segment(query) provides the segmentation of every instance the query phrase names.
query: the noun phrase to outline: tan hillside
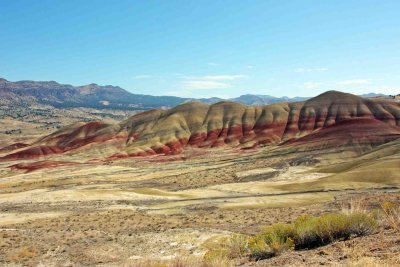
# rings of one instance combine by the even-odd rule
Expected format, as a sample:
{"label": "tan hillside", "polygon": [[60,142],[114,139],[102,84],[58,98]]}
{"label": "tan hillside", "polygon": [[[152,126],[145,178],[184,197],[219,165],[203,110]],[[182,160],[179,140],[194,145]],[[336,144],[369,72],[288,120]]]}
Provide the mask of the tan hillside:
{"label": "tan hillside", "polygon": [[400,137],[400,104],[392,101],[365,99],[354,95],[333,91],[329,91],[305,102],[285,103],[262,106],[250,106],[229,102],[221,102],[211,105],[192,102],[186,103],[169,110],[152,110],[135,115],[118,124],[107,124],[99,122],[78,123],[62,129],[37,141],[30,146],[8,154],[3,159],[20,159],[79,151],[90,156],[90,150],[95,148],[110,159],[123,157],[181,153],[185,147],[217,147],[225,145],[242,149],[277,144],[305,149],[318,149],[332,147],[353,147],[357,150],[363,151]]}

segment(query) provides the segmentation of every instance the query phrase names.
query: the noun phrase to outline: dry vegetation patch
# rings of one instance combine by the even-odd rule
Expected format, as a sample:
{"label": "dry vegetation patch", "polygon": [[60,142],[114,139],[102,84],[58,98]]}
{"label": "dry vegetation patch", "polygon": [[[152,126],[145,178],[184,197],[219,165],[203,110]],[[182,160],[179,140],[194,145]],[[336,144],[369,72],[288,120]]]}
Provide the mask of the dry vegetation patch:
{"label": "dry vegetation patch", "polygon": [[[358,200],[351,200],[349,205],[343,207],[341,213],[328,213],[318,216],[302,215],[290,223],[278,223],[266,227],[260,233],[251,236],[239,234],[234,234],[228,237],[221,239],[208,248],[209,249],[204,258],[206,260],[218,258],[237,261],[238,258],[246,258],[257,261],[274,257],[288,251],[299,251],[317,248],[335,242],[348,240],[356,237],[367,236],[376,233],[379,229],[379,224],[384,223],[394,231],[398,231],[398,218],[400,206],[392,202],[385,202],[381,205],[383,209],[375,210],[367,210],[365,203],[360,199]],[[399,255],[400,251],[396,253],[388,252],[379,258],[369,256],[358,251],[350,251],[347,248],[346,252],[351,266],[387,266],[391,263],[399,263],[396,259],[395,255]]]}
{"label": "dry vegetation patch", "polygon": [[400,232],[400,205],[396,205],[396,203],[390,202],[385,202],[382,204],[382,208],[384,216],[384,222],[390,227],[399,232]]}

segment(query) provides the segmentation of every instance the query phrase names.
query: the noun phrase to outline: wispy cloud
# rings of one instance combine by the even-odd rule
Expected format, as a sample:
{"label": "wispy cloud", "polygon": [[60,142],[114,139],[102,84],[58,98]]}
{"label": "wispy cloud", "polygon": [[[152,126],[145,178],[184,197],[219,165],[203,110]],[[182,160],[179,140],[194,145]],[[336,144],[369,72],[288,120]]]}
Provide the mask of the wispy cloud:
{"label": "wispy cloud", "polygon": [[252,65],[246,65],[245,68],[249,69],[253,69],[255,67]]}
{"label": "wispy cloud", "polygon": [[355,79],[351,80],[347,80],[339,81],[336,83],[339,85],[364,85],[372,83],[369,81],[371,80],[363,79]]}
{"label": "wispy cloud", "polygon": [[306,88],[307,89],[313,89],[318,88],[321,84],[322,83],[314,82],[305,82],[302,87]]}
{"label": "wispy cloud", "polygon": [[230,84],[222,82],[205,80],[204,81],[200,80],[193,80],[191,81],[185,81],[182,83],[185,88],[190,89],[218,89],[229,88],[230,86]]}
{"label": "wispy cloud", "polygon": [[371,80],[367,79],[349,79],[351,80],[346,80],[320,81],[316,82],[312,81],[304,82],[301,86],[302,88],[309,89],[335,89],[335,88],[347,90],[354,90],[367,87],[370,87],[371,83]]}
{"label": "wispy cloud", "polygon": [[195,89],[193,90],[202,89],[220,89],[227,88],[231,87],[230,81],[231,82],[235,80],[246,78],[247,76],[239,74],[235,74],[237,75],[209,75],[197,77],[186,77],[187,80],[183,81],[182,84],[186,89]]}
{"label": "wispy cloud", "polygon": [[206,76],[200,77],[201,80],[205,80],[220,81],[229,81],[239,79],[246,78],[246,76],[244,75],[210,75]]}
{"label": "wispy cloud", "polygon": [[298,68],[294,71],[298,73],[313,72],[322,72],[327,71],[330,69],[323,67],[319,67],[315,68]]}
{"label": "wispy cloud", "polygon": [[132,77],[134,79],[147,79],[153,76],[149,75],[137,75]]}
{"label": "wispy cloud", "polygon": [[209,62],[208,64],[207,62],[207,65],[212,66],[220,66],[221,64],[213,62]]}

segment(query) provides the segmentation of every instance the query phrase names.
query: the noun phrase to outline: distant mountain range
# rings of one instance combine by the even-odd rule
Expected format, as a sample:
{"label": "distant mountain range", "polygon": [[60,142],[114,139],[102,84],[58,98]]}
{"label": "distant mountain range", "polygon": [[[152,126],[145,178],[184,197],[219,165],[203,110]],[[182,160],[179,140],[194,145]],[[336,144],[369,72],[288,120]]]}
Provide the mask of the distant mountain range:
{"label": "distant mountain range", "polygon": [[[84,107],[100,109],[142,110],[161,108],[170,108],[183,103],[191,101],[195,101],[209,104],[213,104],[222,101],[229,101],[249,105],[263,105],[284,102],[294,102],[307,100],[310,97],[296,97],[292,98],[286,97],[277,97],[266,95],[257,95],[247,94],[236,98],[224,99],[215,97],[209,98],[184,98],[173,96],[156,96],[131,93],[120,87],[111,85],[101,86],[93,83],[88,85],[80,86],[76,86],[61,84],[54,81],[23,81],[11,82],[4,79],[0,78],[0,104],[5,105],[14,104],[26,105],[32,103],[46,104],[59,108]],[[380,95],[372,93],[364,96],[369,97],[375,97]]]}
{"label": "distant mountain range", "polygon": [[103,86],[95,84],[91,84],[83,86],[76,86],[60,84],[54,81],[43,82],[29,81],[25,81],[11,82],[4,79],[0,79],[0,103],[22,103],[20,104],[35,102],[42,104],[47,104],[58,108],[81,107],[119,109],[141,110],[146,109],[176,106],[186,100],[178,97],[162,96],[154,96],[137,94],[133,94],[119,87],[107,85]]}
{"label": "distant mountain range", "polygon": [[276,97],[268,95],[260,95],[246,94],[238,97],[234,98],[225,99],[216,97],[208,98],[199,98],[185,99],[184,103],[185,102],[191,101],[195,101],[208,104],[212,104],[217,103],[223,101],[227,101],[239,103],[247,105],[266,105],[275,103],[288,102],[292,102],[303,101],[308,99],[311,97],[296,97],[292,98],[284,96],[285,97]]}

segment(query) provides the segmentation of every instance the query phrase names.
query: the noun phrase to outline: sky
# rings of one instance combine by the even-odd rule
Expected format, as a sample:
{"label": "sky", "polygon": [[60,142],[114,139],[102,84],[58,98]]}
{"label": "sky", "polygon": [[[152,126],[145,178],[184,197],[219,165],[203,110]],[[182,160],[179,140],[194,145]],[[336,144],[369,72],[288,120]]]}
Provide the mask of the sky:
{"label": "sky", "polygon": [[119,86],[133,93],[157,95],[172,95],[184,97],[234,97],[245,94],[257,94],[279,96],[314,96],[328,90],[336,90],[358,94],[373,92],[377,93],[400,94],[400,1],[396,0],[286,0],[213,1],[203,0],[180,1],[126,0],[111,1],[107,0],[0,0],[0,76],[11,81],[23,80],[54,81],[75,85],[94,84]]}

